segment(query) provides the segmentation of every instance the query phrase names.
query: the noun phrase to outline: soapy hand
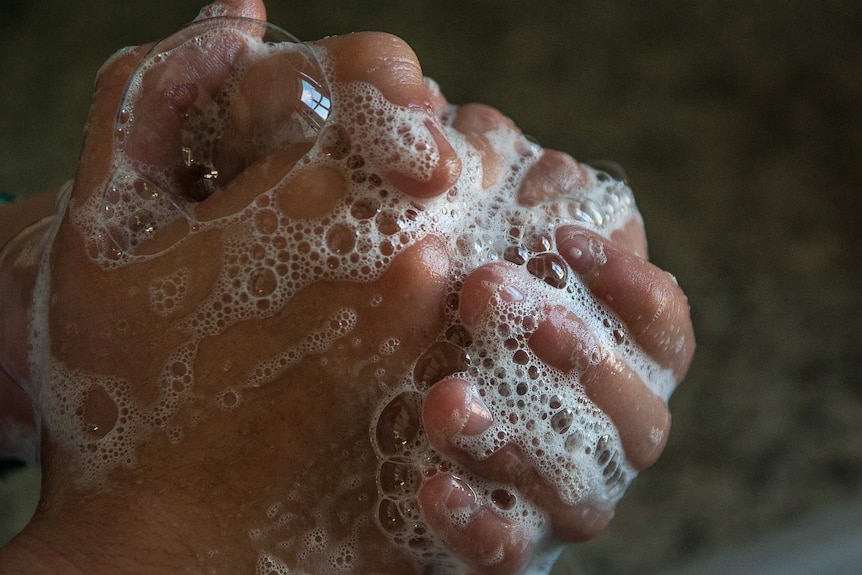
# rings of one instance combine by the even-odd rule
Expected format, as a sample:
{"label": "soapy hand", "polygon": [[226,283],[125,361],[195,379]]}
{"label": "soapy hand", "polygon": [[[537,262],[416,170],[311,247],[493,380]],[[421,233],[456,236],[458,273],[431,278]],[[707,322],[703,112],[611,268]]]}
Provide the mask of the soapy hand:
{"label": "soapy hand", "polygon": [[[123,51],[101,70],[78,174],[49,237],[48,262],[35,281],[31,367],[20,381],[40,403],[50,441],[46,470],[68,470],[70,476],[48,483],[95,490],[87,511],[107,510],[131,490],[158,510],[168,511],[200,541],[220,540],[219,569],[248,569],[250,555],[260,571],[298,566],[318,572],[339,556],[349,570],[407,572],[424,563],[454,572],[517,573],[553,541],[582,541],[602,530],[633,474],[655,461],[667,439],[667,398],[688,367],[694,344],[685,297],[671,277],[648,263],[642,225],[625,187],[557,152],[540,150],[498,112],[481,105],[450,107],[401,39],[379,33],[330,38],[313,45],[262,49],[257,41],[273,31],[247,21],[202,21],[162,45]],[[242,15],[264,20],[263,6],[253,1],[211,6],[206,15]],[[195,482],[195,490],[176,490],[175,477],[188,477],[190,456],[200,477],[221,477],[230,492]],[[41,515],[69,513],[74,503],[60,495],[46,498]]]}

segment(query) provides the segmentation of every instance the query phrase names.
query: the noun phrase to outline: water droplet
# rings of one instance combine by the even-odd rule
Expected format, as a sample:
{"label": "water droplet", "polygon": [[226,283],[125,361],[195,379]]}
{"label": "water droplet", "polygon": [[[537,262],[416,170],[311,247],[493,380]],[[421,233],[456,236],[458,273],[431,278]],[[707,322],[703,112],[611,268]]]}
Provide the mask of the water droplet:
{"label": "water droplet", "polygon": [[530,273],[553,287],[560,289],[566,286],[568,276],[567,267],[565,262],[556,254],[546,253],[531,258],[527,263],[527,268]]}
{"label": "water droplet", "polygon": [[435,342],[418,359],[414,369],[414,381],[419,389],[426,389],[447,376],[463,371],[467,368],[468,357],[466,351],[461,347],[449,342]]}
{"label": "water droplet", "polygon": [[376,437],[379,449],[385,455],[396,455],[409,450],[411,444],[416,438],[420,430],[419,404],[421,399],[417,394],[403,393],[391,401],[384,409],[379,416],[376,427]]}

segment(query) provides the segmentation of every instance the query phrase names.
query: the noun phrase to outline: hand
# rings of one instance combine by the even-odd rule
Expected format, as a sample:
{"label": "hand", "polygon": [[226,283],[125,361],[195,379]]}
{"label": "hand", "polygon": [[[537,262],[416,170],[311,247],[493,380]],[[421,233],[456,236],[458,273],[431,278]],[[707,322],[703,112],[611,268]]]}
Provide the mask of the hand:
{"label": "hand", "polygon": [[[516,573],[533,557],[535,541],[520,521],[505,509],[513,507],[513,494],[489,489],[487,481],[509,486],[548,516],[553,537],[569,542],[585,541],[600,532],[612,516],[614,505],[638,471],[654,463],[665,445],[671,421],[666,402],[675,385],[685,377],[694,349],[694,338],[686,298],[673,277],[647,262],[645,236],[640,218],[634,216],[607,238],[581,226],[561,225],[555,235],[556,252],[590,293],[621,325],[603,325],[576,313],[581,304],[547,303],[560,298],[535,296],[536,290],[555,291],[527,271],[527,266],[507,263],[487,265],[468,276],[461,294],[460,317],[467,328],[487,332],[487,324],[518,323],[525,318],[541,318],[525,331],[528,346],[542,369],[569,376],[559,383],[579,386],[585,398],[610,419],[622,450],[615,450],[604,437],[586,446],[604,486],[573,498],[572,481],[583,481],[584,469],[554,466],[534,454],[537,431],[523,427],[525,422],[494,421],[491,413],[501,408],[489,409],[486,401],[497,394],[485,385],[478,388],[476,378],[452,377],[434,385],[424,405],[423,418],[432,445],[481,481],[467,480],[464,473],[436,475],[423,483],[418,499],[429,523],[476,573]],[[531,205],[576,193],[588,176],[570,156],[547,151],[521,184],[520,201]],[[482,160],[492,174],[501,156],[486,136],[487,132],[516,129],[499,112],[483,106],[460,107],[455,123],[484,154]],[[507,430],[508,442],[479,457],[464,446],[477,443],[472,437],[497,433],[502,428]],[[500,317],[500,301],[518,301],[519,317]],[[555,411],[562,422],[571,412],[551,404],[548,420],[538,424],[552,427]],[[461,510],[454,524],[452,506]],[[522,355],[525,364],[528,356],[520,349],[510,352]],[[644,360],[656,369],[644,371]]]}

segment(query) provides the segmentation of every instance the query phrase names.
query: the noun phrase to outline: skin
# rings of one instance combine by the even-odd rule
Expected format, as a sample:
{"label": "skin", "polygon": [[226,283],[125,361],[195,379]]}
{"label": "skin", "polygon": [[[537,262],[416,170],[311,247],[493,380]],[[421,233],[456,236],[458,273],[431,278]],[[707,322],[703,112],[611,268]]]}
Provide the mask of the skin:
{"label": "skin", "polygon": [[[303,502],[323,500],[350,473],[360,478],[338,508],[352,517],[369,517],[376,490],[377,459],[367,440],[368,427],[383,392],[367,388],[368,370],[362,363],[386,338],[397,337],[402,345],[378,364],[394,377],[407,370],[440,331],[449,263],[443,238],[429,236],[400,255],[380,278],[370,284],[320,281],[302,290],[272,318],[242,322],[202,342],[195,365],[201,388],[212,393],[246,376],[259,360],[300,341],[342,307],[357,309],[358,348],[339,340],[321,355],[301,360],[271,385],[246,393],[241,410],[213,411],[176,446],[157,433],[138,446],[136,466],[113,470],[97,488],[81,488],[78,459],[65,448],[61,428],[47,427],[43,438],[43,497],[33,523],[11,544],[0,551],[0,571],[28,573],[160,573],[216,567],[223,573],[250,572],[258,552],[247,536],[248,528],[261,521],[273,501],[284,501],[291,490],[298,496],[284,508],[313,522]],[[91,194],[99,192],[111,165],[114,121],[124,86],[145,51],[146,46],[114,59],[99,76],[72,199],[51,249],[53,303],[50,324],[54,354],[68,367],[127,380],[136,403],[154,402],[152,383],[169,354],[188,337],[172,327],[175,318],[192,312],[191,304],[169,319],[150,312],[145,290],[128,290],[183,268],[193,269],[187,303],[204,297],[218,271],[214,259],[200,256],[220,248],[228,228],[200,233],[148,261],[108,272],[95,265],[86,255],[87,247],[70,219]],[[615,310],[642,347],[681,381],[691,360],[694,343],[686,298],[671,276],[647,262],[644,230],[637,220],[607,240],[571,225],[556,230],[559,254],[597,296]],[[451,377],[435,385],[421,409],[428,438],[439,452],[487,478],[514,485],[546,511],[559,541],[583,541],[602,531],[613,511],[588,505],[568,506],[513,445],[477,462],[454,444],[460,433],[477,433],[488,426],[487,413],[470,405],[472,382]],[[402,40],[385,34],[365,33],[321,41],[334,58],[336,79],[372,82],[391,102],[427,113],[426,125],[441,150],[441,161],[427,182],[379,167],[388,181],[409,195],[422,199],[444,193],[459,177],[461,164],[440,130],[438,114],[447,104],[439,92],[429,91],[412,50]],[[528,536],[481,501],[463,480],[442,472],[420,484],[419,499],[424,518],[454,554],[476,573],[518,573],[533,553]],[[662,450],[670,422],[666,404],[610,354],[582,375],[587,394],[617,425],[629,461],[639,470],[653,463]],[[230,184],[194,208],[202,221],[235,212],[271,186],[297,159],[296,152],[275,152],[266,162],[245,159]],[[496,292],[538,280],[516,265],[492,264],[475,271],[465,282],[459,312],[467,329],[478,324]],[[529,339],[540,359],[563,371],[574,369],[571,351],[585,335],[577,317],[563,307],[553,309]],[[579,165],[566,154],[551,152],[528,175],[519,198],[526,205],[569,190],[579,182]],[[460,108],[454,125],[482,152],[487,187],[499,173],[499,157],[483,134],[498,127],[518,129],[497,110],[475,104]],[[279,195],[276,208],[293,217],[312,217],[308,205],[326,206],[337,200],[338,185],[316,185],[331,174],[313,173]],[[358,546],[365,572],[410,573],[410,561],[375,528],[363,530]],[[117,420],[116,408],[95,393],[85,416],[98,427],[110,427]],[[2,306],[4,343],[27,331],[27,317]],[[49,200],[5,207],[0,215],[11,221],[44,213]],[[173,134],[168,128],[152,141],[140,142],[136,153],[157,162]],[[0,269],[1,286],[28,294],[27,272]],[[265,19],[264,7],[259,2],[235,1],[224,4],[229,13]],[[470,508],[470,521],[456,530],[444,519],[450,507]],[[176,243],[170,230],[155,239],[154,252]],[[219,549],[216,564],[201,562],[201,552]],[[121,339],[109,334],[121,320],[127,327]],[[598,244],[607,258],[600,263],[589,256]],[[487,555],[501,547],[502,559],[488,566]],[[407,308],[416,319],[408,325],[398,319]],[[371,308],[368,294],[382,295],[382,304]],[[166,108],[154,100],[151,112],[156,118]],[[67,325],[88,325],[70,336]],[[10,390],[9,382],[0,380],[0,390]],[[178,120],[165,116],[159,126]],[[319,201],[302,201],[315,193]]]}

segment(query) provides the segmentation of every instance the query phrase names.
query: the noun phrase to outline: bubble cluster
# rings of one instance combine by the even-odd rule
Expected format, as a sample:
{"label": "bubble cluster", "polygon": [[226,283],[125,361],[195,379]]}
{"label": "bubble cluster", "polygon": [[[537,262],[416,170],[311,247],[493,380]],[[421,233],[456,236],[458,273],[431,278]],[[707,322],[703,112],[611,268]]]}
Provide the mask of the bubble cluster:
{"label": "bubble cluster", "polygon": [[168,276],[154,279],[150,284],[149,291],[150,308],[157,314],[163,316],[168,316],[177,312],[183,304],[187,292],[190,270],[182,268]]}
{"label": "bubble cluster", "polygon": [[[332,63],[325,49],[305,47],[252,21],[219,18],[198,23],[153,49],[131,81],[116,125],[115,164],[102,194],[95,194],[71,214],[91,260],[108,271],[149,261],[205,233],[217,238],[219,247],[207,255],[218,269],[206,293],[191,302],[192,269],[184,265],[148,284],[149,309],[187,339],[162,361],[154,386],[156,400],[142,403],[129,391],[129,381],[71,369],[52,356],[48,326],[50,269],[42,269],[34,317],[41,330],[33,346],[47,367],[42,374],[45,421],[78,457],[84,483],[96,483],[114,468],[135,465],[137,445],[157,431],[177,443],[214,408],[223,414],[243,409],[252,390],[267,386],[303,359],[329,351],[340,342],[361,342],[355,308],[338,309],[299,339],[253,365],[248,377],[213,390],[197,382],[195,363],[201,344],[238,324],[271,318],[302,290],[319,281],[369,283],[379,278],[402,252],[431,234],[445,239],[450,261],[444,327],[433,342],[386,391],[368,431],[378,461],[372,523],[396,545],[438,574],[463,571],[422,517],[415,495],[423,479],[439,473],[455,473],[474,487],[480,500],[533,532],[538,542],[548,528],[545,514],[513,487],[487,481],[439,455],[430,446],[420,418],[422,403],[434,383],[452,375],[470,379],[493,414],[494,424],[480,436],[459,438],[459,446],[481,460],[513,442],[568,503],[615,503],[634,477],[612,421],[586,396],[576,369],[565,374],[540,361],[528,340],[544,317],[542,301],[561,304],[579,317],[596,340],[575,351],[586,365],[614,352],[662,397],[669,396],[673,378],[640,350],[618,317],[594,298],[558,255],[553,229],[574,223],[606,237],[639,216],[629,186],[606,173],[582,165],[577,189],[527,207],[517,201],[521,183],[544,151],[516,130],[494,129],[484,136],[500,156],[501,174],[484,190],[482,155],[468,138],[453,127],[454,105],[442,114],[442,129],[463,163],[461,178],[446,194],[420,201],[401,193],[391,182],[393,173],[427,182],[440,160],[436,127],[425,111],[393,105],[372,84],[332,82]],[[267,526],[254,528],[253,542],[270,545],[258,555],[257,575],[302,573],[297,564],[321,574],[351,571],[360,563],[357,535],[369,525],[350,521],[338,536],[330,519],[339,513],[334,501],[322,501],[312,517],[290,516],[276,502],[266,511]],[[466,275],[485,263],[507,261],[540,280],[524,287],[524,299],[512,302],[498,297],[478,327],[468,332],[457,316]],[[276,83],[290,105],[259,122],[239,122],[237,110],[254,102],[249,93],[261,68],[275,70]],[[241,171],[284,159],[284,174],[248,198],[232,181]],[[194,62],[205,49],[223,55],[228,69],[188,78],[173,78],[172,61]],[[391,336],[375,347],[375,360],[398,353],[403,342]],[[195,113],[181,120],[159,117],[167,104]],[[166,80],[165,102],[152,99],[154,77]],[[306,525],[299,540],[277,537]],[[154,135],[149,114],[166,122]],[[350,493],[357,486],[345,475],[343,490]],[[467,521],[455,512],[452,523]]]}

